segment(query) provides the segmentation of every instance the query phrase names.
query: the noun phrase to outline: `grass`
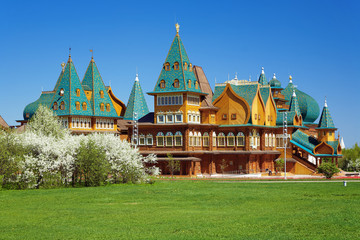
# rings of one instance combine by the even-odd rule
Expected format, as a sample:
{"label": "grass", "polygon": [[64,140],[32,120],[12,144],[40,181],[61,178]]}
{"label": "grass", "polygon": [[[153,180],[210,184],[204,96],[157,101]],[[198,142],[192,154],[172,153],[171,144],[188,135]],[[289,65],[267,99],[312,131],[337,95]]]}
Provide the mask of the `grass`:
{"label": "grass", "polygon": [[184,181],[159,181],[151,185],[116,185],[93,188],[44,189],[21,191],[0,191],[0,239],[360,239],[360,182],[349,182],[346,188],[341,182],[281,183],[261,183],[238,181]]}

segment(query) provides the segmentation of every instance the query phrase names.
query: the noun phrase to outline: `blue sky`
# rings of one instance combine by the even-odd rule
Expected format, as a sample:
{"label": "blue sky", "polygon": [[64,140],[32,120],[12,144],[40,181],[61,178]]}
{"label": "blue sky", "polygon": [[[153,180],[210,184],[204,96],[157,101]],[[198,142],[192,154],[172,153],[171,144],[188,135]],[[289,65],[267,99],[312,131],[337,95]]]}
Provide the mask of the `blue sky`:
{"label": "blue sky", "polygon": [[[335,124],[348,147],[360,141],[360,109],[359,105],[360,75],[360,3],[356,1],[218,1],[214,3],[207,1],[4,1],[0,10],[0,44],[1,48],[0,61],[0,80],[1,86],[0,103],[0,114],[10,125],[14,125],[16,120],[22,119],[22,113],[25,106],[39,97],[42,90],[52,90],[61,70],[60,62],[66,62],[68,57],[68,48],[72,47],[72,56],[78,75],[82,79],[91,58],[90,49],[94,49],[94,58],[106,85],[110,82],[116,96],[126,104],[130,93],[137,68],[144,93],[153,90],[168,51],[175,34],[175,23],[180,22],[180,34],[191,62],[202,67],[213,88],[216,77],[218,83],[226,81],[229,73],[231,78],[237,73],[240,79],[257,79],[263,66],[268,80],[275,74],[283,86],[287,86],[289,73],[293,76],[293,81],[300,89],[315,98],[322,109],[325,95]],[[153,97],[146,96],[149,107],[153,111]]]}

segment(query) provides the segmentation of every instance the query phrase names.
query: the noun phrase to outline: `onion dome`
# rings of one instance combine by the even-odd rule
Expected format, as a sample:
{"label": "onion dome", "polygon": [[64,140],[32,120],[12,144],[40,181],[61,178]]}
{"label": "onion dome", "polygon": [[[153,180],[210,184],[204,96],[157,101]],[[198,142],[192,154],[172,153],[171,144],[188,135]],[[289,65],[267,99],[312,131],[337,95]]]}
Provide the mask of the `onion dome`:
{"label": "onion dome", "polygon": [[270,81],[269,83],[271,87],[271,88],[275,88],[282,89],[281,84],[281,82],[280,81],[276,79],[275,72],[273,76],[273,77]]}
{"label": "onion dome", "polygon": [[291,100],[294,88],[298,100],[299,106],[303,120],[305,124],[310,123],[314,123],[314,121],[318,118],[320,113],[320,109],[318,104],[315,99],[310,96],[307,94],[297,89],[292,82],[292,78],[290,75],[289,79],[289,83],[286,88],[282,90],[282,94],[284,95],[286,100],[291,101]]}

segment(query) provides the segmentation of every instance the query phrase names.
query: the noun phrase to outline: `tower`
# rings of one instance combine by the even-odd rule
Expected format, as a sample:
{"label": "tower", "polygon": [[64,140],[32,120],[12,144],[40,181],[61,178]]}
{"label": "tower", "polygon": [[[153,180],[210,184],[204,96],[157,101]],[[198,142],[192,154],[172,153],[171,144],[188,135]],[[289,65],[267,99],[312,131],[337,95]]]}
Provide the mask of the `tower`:
{"label": "tower", "polygon": [[321,116],[319,122],[318,126],[316,129],[318,132],[318,139],[321,141],[327,142],[330,141],[335,141],[335,132],[337,129],[334,124],[328,108],[327,102],[325,97],[325,101]]}

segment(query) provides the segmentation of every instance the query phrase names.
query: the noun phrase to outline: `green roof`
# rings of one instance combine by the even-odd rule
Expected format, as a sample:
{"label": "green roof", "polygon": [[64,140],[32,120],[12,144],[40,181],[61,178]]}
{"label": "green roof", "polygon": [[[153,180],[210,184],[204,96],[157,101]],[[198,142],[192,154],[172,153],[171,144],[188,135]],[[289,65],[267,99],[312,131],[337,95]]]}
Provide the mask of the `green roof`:
{"label": "green roof", "polygon": [[293,141],[310,150],[312,154],[314,149],[320,142],[318,140],[311,136],[310,136],[299,130],[296,130],[292,135],[292,141]]}
{"label": "green roof", "polygon": [[[169,51],[157,82],[152,93],[164,93],[182,91],[187,91],[201,93],[200,87],[198,82],[197,89],[195,84],[197,80],[193,71],[190,67],[190,61],[186,52],[184,46],[178,33],[177,33],[173,41]],[[179,79],[179,87],[174,87],[174,83],[175,79]],[[160,83],[163,79],[165,82],[165,88],[160,88]],[[168,71],[165,70],[165,65],[166,63],[170,64],[170,70]],[[179,64],[179,69],[175,71],[174,66],[176,62]],[[187,65],[187,69],[185,71],[185,65]],[[189,85],[189,81],[191,81],[190,88]]]}
{"label": "green roof", "polygon": [[126,110],[124,117],[125,120],[134,120],[134,113],[138,114],[137,115],[136,119],[138,120],[149,113],[149,110],[142,90],[141,86],[139,82],[138,75],[136,75],[136,78],[129,98]]}
{"label": "green roof", "polygon": [[338,151],[337,147],[338,149],[339,141],[337,140],[333,141],[327,141],[326,143],[330,145],[334,150],[334,154],[337,154],[337,149]]}
{"label": "green roof", "polygon": [[[52,92],[42,92],[40,96],[36,101],[31,103],[26,106],[23,112],[23,116],[24,120],[29,120],[33,116],[40,105],[42,105],[50,108],[52,100],[54,96],[54,91],[50,91]],[[29,116],[28,117],[25,115],[29,114]]]}
{"label": "green roof", "polygon": [[307,123],[312,123],[318,118],[320,111],[319,106],[315,99],[303,92],[294,87],[293,83],[291,82],[290,82],[285,89],[281,91],[283,95],[284,95],[286,100],[290,101],[293,93],[293,89],[295,88],[295,91],[297,98],[299,106],[303,121]]}
{"label": "green roof", "polygon": [[295,93],[296,92],[294,92],[291,98],[290,104],[289,111],[294,111],[299,117],[301,114],[298,102],[297,97]]}
{"label": "green roof", "polygon": [[319,129],[336,129],[331,116],[328,108],[326,103],[325,101],[325,105],[322,112],[318,126]]}
{"label": "green roof", "polygon": [[268,99],[270,95],[270,87],[266,86],[262,86],[261,88],[260,86],[260,93],[265,105],[266,105]]}
{"label": "green roof", "polygon": [[275,72],[274,75],[272,79],[271,79],[269,83],[271,87],[271,88],[282,89],[281,84],[281,82],[280,81],[276,79]]}
{"label": "green roof", "polygon": [[262,71],[258,80],[258,82],[262,85],[268,85],[268,83],[265,76],[264,69],[263,67],[262,70]]}
{"label": "green roof", "polygon": [[[89,64],[83,79],[82,83],[81,83],[84,90],[92,91],[92,95],[90,101],[91,106],[92,114],[96,116],[111,117],[118,117],[118,116],[105,86],[95,62],[93,58],[92,58]],[[103,103],[105,105],[110,104],[110,111],[107,110],[105,106],[105,111],[101,111],[100,107]],[[103,92],[102,97],[101,95],[101,91]]]}

